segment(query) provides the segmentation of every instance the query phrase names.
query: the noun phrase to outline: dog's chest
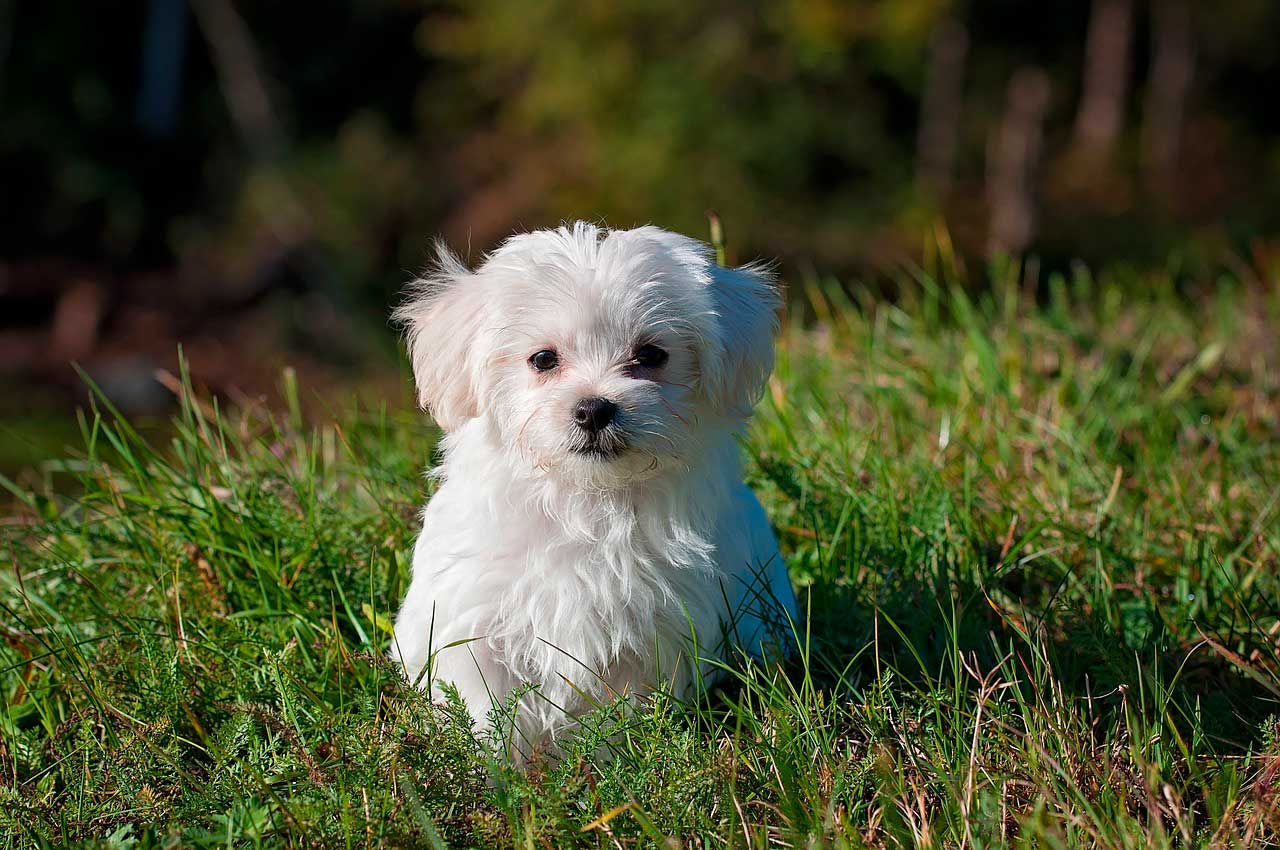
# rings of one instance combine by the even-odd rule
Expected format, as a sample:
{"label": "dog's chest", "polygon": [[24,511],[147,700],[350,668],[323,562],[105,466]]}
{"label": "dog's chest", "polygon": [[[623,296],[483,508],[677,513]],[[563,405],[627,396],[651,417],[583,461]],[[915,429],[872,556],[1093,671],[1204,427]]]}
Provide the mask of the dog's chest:
{"label": "dog's chest", "polygon": [[[612,523],[583,535],[554,522],[544,521],[539,528],[520,530],[503,548],[522,561],[501,593],[492,635],[509,661],[526,676],[545,676],[550,670],[585,669],[603,675],[638,665],[651,669],[655,648],[672,651],[695,630],[707,630],[716,624],[714,551],[697,534],[658,535],[630,517],[612,517]],[[648,676],[653,670],[634,671]]]}

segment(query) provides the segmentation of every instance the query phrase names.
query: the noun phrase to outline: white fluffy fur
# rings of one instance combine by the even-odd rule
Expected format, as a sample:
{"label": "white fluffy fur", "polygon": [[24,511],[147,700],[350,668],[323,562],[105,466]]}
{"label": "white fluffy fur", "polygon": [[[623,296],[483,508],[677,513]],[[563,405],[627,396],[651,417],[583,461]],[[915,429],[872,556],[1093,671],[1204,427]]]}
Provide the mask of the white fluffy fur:
{"label": "white fluffy fur", "polygon": [[[396,623],[393,652],[410,678],[438,692],[442,682],[455,685],[480,726],[487,726],[491,705],[528,685],[510,722],[518,751],[551,741],[593,703],[624,693],[639,695],[663,680],[682,695],[734,646],[760,656],[775,624],[795,614],[795,599],[764,512],[741,478],[736,439],[772,368],[777,290],[761,268],[720,269],[708,248],[695,240],[651,227],[611,231],[578,222],[571,227],[515,235],[471,271],[441,246],[435,271],[419,282],[396,316],[405,324],[420,399],[445,430],[438,490],[427,506],[414,555],[412,581]],[[609,458],[578,454],[584,435],[572,418],[575,403],[592,396],[607,398],[619,406],[617,425],[601,434],[600,442],[619,453]],[[670,356],[660,369],[638,368],[633,354],[643,344],[658,345]],[[557,351],[560,366],[538,374],[528,360],[542,349]]]}

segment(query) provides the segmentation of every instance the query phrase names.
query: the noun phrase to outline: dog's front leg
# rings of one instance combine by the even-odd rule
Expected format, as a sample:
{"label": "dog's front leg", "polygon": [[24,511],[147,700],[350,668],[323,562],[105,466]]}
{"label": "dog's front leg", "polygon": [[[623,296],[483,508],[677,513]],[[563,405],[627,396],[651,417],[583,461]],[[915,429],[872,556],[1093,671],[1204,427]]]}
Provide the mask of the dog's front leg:
{"label": "dog's front leg", "polygon": [[434,699],[444,699],[442,687],[446,683],[454,688],[465,704],[477,731],[486,732],[493,728],[492,716],[495,706],[501,708],[515,684],[509,670],[498,661],[493,651],[482,637],[441,650],[436,654],[432,667],[431,693]]}
{"label": "dog's front leg", "polygon": [[483,639],[468,644],[450,648],[437,655],[432,692],[436,699],[444,697],[442,686],[445,682],[453,687],[466,705],[477,734],[489,738],[514,765],[523,765],[534,752],[557,752],[553,739],[555,730],[569,725],[567,717],[559,706],[547,699],[538,689],[524,682],[511,671]]}

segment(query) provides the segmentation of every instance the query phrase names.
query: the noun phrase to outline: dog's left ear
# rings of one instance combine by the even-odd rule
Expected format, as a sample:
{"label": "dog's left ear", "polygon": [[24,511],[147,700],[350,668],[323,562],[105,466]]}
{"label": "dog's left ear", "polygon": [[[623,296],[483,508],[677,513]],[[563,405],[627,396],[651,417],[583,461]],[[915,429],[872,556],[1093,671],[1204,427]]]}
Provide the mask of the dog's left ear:
{"label": "dog's left ear", "polygon": [[767,266],[753,265],[737,268],[722,268],[712,261],[707,270],[710,279],[708,287],[714,313],[715,332],[708,340],[702,363],[702,382],[709,398],[716,407],[731,416],[746,417],[761,397],[774,364],[774,338],[782,298],[775,276]]}
{"label": "dog's left ear", "polygon": [[477,339],[481,335],[488,302],[480,281],[443,243],[437,243],[435,263],[424,276],[411,285],[409,296],[392,317],[404,327],[420,405],[428,410],[441,428],[448,433],[480,414],[480,386],[483,363],[478,351]]}

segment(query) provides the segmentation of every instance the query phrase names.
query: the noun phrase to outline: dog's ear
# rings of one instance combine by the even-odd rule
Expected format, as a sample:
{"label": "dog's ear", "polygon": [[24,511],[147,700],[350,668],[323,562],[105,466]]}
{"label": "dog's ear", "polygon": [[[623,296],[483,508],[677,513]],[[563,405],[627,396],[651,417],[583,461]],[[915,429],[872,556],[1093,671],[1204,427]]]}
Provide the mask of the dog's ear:
{"label": "dog's ear", "polygon": [[479,414],[479,389],[483,365],[477,351],[477,339],[483,328],[484,305],[483,288],[473,272],[442,243],[437,243],[435,263],[422,277],[411,284],[408,297],[392,316],[405,330],[409,356],[421,406],[429,411],[442,429],[448,433]]}
{"label": "dog's ear", "polygon": [[709,338],[702,368],[702,378],[708,397],[717,408],[732,416],[747,416],[762,396],[774,362],[774,333],[777,328],[781,297],[775,276],[767,266],[755,265],[738,268],[723,268],[712,262],[708,270],[710,277],[709,289],[717,332]]}

